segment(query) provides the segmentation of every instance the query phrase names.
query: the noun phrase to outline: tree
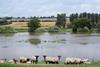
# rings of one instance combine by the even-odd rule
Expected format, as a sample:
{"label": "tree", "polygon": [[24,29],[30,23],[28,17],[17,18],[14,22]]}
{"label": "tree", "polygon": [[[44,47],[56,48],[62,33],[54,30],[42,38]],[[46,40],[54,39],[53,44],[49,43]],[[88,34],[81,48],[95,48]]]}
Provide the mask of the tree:
{"label": "tree", "polygon": [[65,28],[66,22],[66,14],[59,14],[57,15],[57,19],[56,26],[58,26],[60,28]]}
{"label": "tree", "polygon": [[90,20],[90,22],[92,26],[92,28],[95,28],[96,26],[100,20],[100,14],[96,13],[89,13],[85,12],[83,13],[79,13],[81,14],[75,13],[70,15],[70,20],[71,24],[73,24],[74,20],[80,18],[85,18],[89,20]]}
{"label": "tree", "polygon": [[75,19],[72,25],[73,31],[73,32],[77,32],[78,29],[82,29],[86,28],[90,30],[92,27],[89,19],[85,18],[77,18],[79,19]]}
{"label": "tree", "polygon": [[8,24],[7,19],[3,18],[1,19],[0,20],[0,25],[4,25]]}
{"label": "tree", "polygon": [[35,32],[36,29],[40,27],[40,20],[37,18],[35,17],[31,19],[28,24],[29,30],[29,32]]}
{"label": "tree", "polygon": [[99,22],[96,26],[97,31],[100,31],[100,24]]}

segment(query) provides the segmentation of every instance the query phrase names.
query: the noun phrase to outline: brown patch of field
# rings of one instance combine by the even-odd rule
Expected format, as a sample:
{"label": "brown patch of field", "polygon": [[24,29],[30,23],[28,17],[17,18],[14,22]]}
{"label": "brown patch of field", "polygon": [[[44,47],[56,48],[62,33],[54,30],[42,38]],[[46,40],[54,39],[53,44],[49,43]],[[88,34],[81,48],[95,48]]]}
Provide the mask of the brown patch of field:
{"label": "brown patch of field", "polygon": [[8,26],[15,27],[27,27],[27,23],[29,22],[11,22],[13,23]]}
{"label": "brown patch of field", "polygon": [[42,28],[43,27],[54,27],[56,22],[40,22]]}
{"label": "brown patch of field", "polygon": [[[20,28],[24,29],[28,28],[27,25],[28,22],[11,22],[13,23],[6,26],[10,26],[14,28]],[[56,23],[57,22],[40,22],[42,28],[43,27],[54,27]],[[71,23],[69,21],[65,23]]]}
{"label": "brown patch of field", "polygon": [[[27,23],[29,22],[12,22],[12,24],[7,25],[10,26],[14,28],[27,28]],[[43,27],[51,27],[55,26],[55,22],[40,22],[42,28]]]}

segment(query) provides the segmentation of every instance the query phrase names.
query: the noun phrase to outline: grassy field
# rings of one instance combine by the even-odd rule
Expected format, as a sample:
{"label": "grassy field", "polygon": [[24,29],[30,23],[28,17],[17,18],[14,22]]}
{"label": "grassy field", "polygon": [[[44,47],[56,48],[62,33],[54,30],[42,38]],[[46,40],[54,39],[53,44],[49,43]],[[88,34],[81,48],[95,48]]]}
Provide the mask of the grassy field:
{"label": "grassy field", "polygon": [[4,63],[6,64],[0,64],[0,67],[100,67],[100,61],[96,61],[98,62],[93,62],[90,64],[79,64],[81,65],[77,64],[71,64],[73,65],[69,64],[71,65],[66,65],[61,62],[60,64],[46,64],[43,62],[40,63],[40,62],[37,64],[10,64]]}
{"label": "grassy field", "polygon": [[75,65],[70,65],[58,64],[0,64],[0,67],[100,67],[100,63],[94,63],[92,64],[87,64]]}

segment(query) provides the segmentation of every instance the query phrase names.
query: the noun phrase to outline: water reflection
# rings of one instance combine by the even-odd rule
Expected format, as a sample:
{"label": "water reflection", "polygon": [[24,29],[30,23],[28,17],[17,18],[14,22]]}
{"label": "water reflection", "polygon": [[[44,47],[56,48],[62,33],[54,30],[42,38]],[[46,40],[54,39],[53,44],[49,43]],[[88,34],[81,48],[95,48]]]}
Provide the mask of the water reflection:
{"label": "water reflection", "polygon": [[100,44],[99,46],[100,42],[100,34],[71,34],[69,33],[63,34],[43,33],[39,34],[31,35],[28,33],[16,33],[13,35],[8,37],[8,35],[6,38],[5,34],[0,34],[0,58],[11,58],[15,57],[20,58],[18,57],[23,56],[30,57],[34,55],[39,55],[41,59],[42,55],[55,56],[61,55],[63,60],[66,57],[75,57],[86,58],[100,60]]}
{"label": "water reflection", "polygon": [[8,46],[1,46],[1,48],[8,48]]}
{"label": "water reflection", "polygon": [[14,36],[15,33],[1,33],[0,36],[2,36],[9,37]]}
{"label": "water reflection", "polygon": [[41,43],[42,42],[38,39],[30,39],[27,41],[34,45],[37,45]]}

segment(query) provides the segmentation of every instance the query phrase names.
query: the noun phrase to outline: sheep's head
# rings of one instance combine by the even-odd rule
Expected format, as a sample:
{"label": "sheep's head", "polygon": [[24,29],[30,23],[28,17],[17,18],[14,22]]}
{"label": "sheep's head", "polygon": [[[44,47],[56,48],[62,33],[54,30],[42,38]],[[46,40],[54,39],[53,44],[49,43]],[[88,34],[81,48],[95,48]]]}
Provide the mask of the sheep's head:
{"label": "sheep's head", "polygon": [[58,56],[59,61],[61,58],[61,56]]}
{"label": "sheep's head", "polygon": [[44,59],[45,62],[46,60],[46,55],[43,55]]}

